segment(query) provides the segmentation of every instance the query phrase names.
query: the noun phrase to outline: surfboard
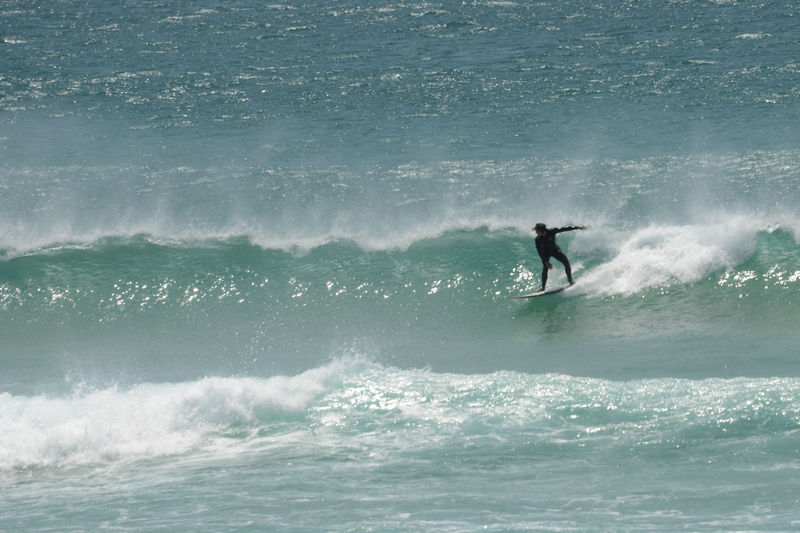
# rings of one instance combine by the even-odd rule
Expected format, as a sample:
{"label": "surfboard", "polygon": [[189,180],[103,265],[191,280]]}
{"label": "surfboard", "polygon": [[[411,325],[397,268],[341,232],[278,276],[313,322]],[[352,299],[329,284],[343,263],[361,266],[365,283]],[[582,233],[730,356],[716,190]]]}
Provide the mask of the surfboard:
{"label": "surfboard", "polygon": [[560,287],[543,291],[540,291],[528,294],[514,296],[511,298],[520,299],[525,299],[543,296],[557,293],[561,292],[570,287],[569,285]]}

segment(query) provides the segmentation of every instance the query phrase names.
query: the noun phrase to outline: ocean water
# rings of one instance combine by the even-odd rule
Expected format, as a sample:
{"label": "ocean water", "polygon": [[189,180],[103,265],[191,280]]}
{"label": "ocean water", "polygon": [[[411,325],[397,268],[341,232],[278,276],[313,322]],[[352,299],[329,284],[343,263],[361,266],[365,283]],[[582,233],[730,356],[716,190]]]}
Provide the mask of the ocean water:
{"label": "ocean water", "polygon": [[[0,13],[0,531],[791,531],[800,527],[800,329],[800,9],[796,2],[725,0],[324,2],[3,1]],[[559,295],[525,301],[511,298],[538,288],[541,269],[530,226],[588,225],[557,238],[573,264],[577,286]],[[557,261],[548,286],[566,283]]]}

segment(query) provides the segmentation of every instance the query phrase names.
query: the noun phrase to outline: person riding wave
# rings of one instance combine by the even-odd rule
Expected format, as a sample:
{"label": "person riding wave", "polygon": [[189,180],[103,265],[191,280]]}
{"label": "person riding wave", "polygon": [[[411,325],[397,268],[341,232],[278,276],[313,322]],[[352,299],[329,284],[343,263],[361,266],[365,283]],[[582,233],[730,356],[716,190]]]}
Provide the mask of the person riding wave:
{"label": "person riding wave", "polygon": [[548,277],[548,271],[553,268],[549,258],[554,258],[563,264],[568,281],[570,285],[574,284],[572,276],[571,266],[568,259],[556,242],[556,235],[563,232],[577,230],[585,230],[587,226],[570,226],[559,228],[549,228],[543,223],[537,223],[534,227],[536,234],[535,242],[537,251],[543,263],[542,280],[542,286],[541,291],[545,290]]}

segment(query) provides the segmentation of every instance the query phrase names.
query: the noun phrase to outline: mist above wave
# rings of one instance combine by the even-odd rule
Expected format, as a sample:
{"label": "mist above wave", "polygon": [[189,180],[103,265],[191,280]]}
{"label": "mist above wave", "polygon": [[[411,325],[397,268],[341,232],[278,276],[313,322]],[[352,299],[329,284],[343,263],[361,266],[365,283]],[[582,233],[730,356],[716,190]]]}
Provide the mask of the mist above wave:
{"label": "mist above wave", "polygon": [[669,157],[548,159],[412,161],[394,166],[380,163],[322,164],[273,167],[265,160],[255,160],[247,166],[206,166],[166,160],[154,165],[76,165],[28,167],[8,165],[0,170],[0,187],[4,194],[4,211],[0,215],[0,249],[10,254],[66,243],[87,244],[106,237],[145,235],[162,242],[247,237],[261,247],[305,251],[334,240],[351,240],[368,250],[403,248],[417,241],[451,231],[487,226],[491,229],[512,228],[526,233],[534,222],[543,221],[553,226],[582,223],[592,227],[630,230],[644,226],[690,226],[722,222],[736,215],[751,217],[754,228],[778,225],[800,228],[793,206],[798,202],[795,169],[800,155],[795,151]]}

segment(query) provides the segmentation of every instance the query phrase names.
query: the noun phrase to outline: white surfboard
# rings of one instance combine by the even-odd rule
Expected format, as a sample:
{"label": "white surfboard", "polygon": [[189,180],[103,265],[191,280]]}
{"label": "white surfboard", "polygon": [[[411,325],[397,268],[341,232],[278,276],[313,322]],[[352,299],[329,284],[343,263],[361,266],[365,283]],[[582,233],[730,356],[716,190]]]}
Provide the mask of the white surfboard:
{"label": "white surfboard", "polygon": [[568,285],[552,289],[522,295],[514,296],[511,298],[520,299],[525,299],[543,296],[558,293],[563,291],[572,286]]}

